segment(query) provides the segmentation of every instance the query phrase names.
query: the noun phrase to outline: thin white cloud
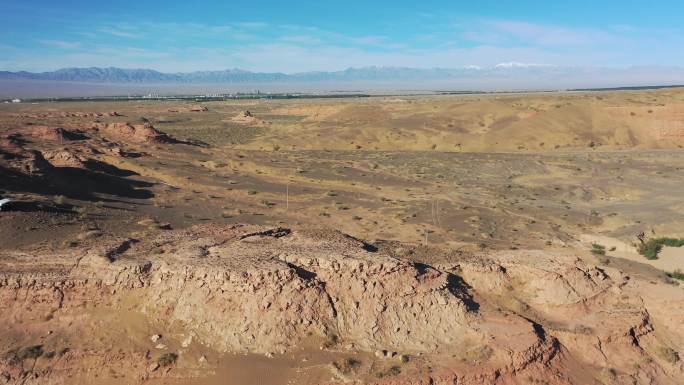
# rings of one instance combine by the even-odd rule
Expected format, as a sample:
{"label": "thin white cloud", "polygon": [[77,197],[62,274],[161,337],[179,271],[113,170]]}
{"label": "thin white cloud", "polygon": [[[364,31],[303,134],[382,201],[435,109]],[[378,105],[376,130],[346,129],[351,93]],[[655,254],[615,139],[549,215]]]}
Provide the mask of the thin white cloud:
{"label": "thin white cloud", "polygon": [[140,35],[131,31],[130,31],[123,29],[119,29],[111,27],[102,27],[97,30],[98,32],[106,34],[117,37],[132,38],[136,38],[140,37]]}
{"label": "thin white cloud", "polygon": [[504,63],[499,63],[494,66],[496,68],[525,68],[546,67],[551,67],[553,66],[548,64],[534,63],[510,62],[502,62]]}
{"label": "thin white cloud", "polygon": [[489,43],[496,42],[500,43],[514,40],[519,43],[558,47],[604,44],[611,42],[616,42],[622,39],[620,35],[611,33],[603,30],[563,27],[565,26],[539,24],[522,21],[501,20],[484,22],[482,26],[474,31],[468,31],[467,36],[477,39],[481,39]]}
{"label": "thin white cloud", "polygon": [[269,27],[269,23],[261,22],[238,22],[233,24],[237,26],[245,28],[254,29],[261,29]]}
{"label": "thin white cloud", "polygon": [[63,49],[71,50],[80,48],[83,45],[79,42],[77,42],[58,40],[40,40],[39,42],[44,45],[56,48]]}
{"label": "thin white cloud", "polygon": [[[255,71],[288,72],[343,69],[348,67],[379,66],[400,66],[425,68],[440,67],[449,68],[473,65],[484,67],[514,63],[546,63],[552,65],[588,66],[619,66],[657,64],[675,64],[684,62],[684,55],[677,48],[683,45],[684,36],[673,31],[650,34],[643,30],[632,32],[625,26],[607,27],[601,30],[538,24],[512,20],[480,20],[451,29],[431,26],[399,39],[390,34],[382,35],[342,33],[304,25],[282,25],[257,22],[212,24],[159,22],[121,23],[106,23],[75,31],[72,35],[81,35],[82,42],[65,39],[45,39],[40,43],[64,50],[47,54],[36,47],[22,47],[6,52],[4,64],[11,63],[12,69],[45,70],[76,66],[112,66],[156,69],[168,72],[223,69],[237,67]],[[125,38],[111,40],[111,36]]]}
{"label": "thin white cloud", "polygon": [[359,37],[349,37],[348,40],[354,43],[364,45],[379,45],[383,44],[387,42],[387,38],[383,36],[363,36]]}
{"label": "thin white cloud", "polygon": [[306,35],[289,35],[287,36],[283,36],[278,39],[284,42],[294,43],[309,44],[318,44],[322,42],[322,40],[316,36]]}

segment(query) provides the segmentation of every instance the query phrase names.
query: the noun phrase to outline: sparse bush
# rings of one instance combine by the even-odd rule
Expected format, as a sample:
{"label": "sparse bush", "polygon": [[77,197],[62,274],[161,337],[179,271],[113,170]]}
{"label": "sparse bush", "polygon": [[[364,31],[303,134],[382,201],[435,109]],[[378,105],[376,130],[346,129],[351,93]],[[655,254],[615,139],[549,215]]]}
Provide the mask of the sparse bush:
{"label": "sparse bush", "polygon": [[482,345],[477,347],[466,352],[465,353],[463,358],[468,361],[475,362],[485,362],[489,360],[493,354],[493,349],[487,345]]}
{"label": "sparse bush", "polygon": [[43,355],[44,351],[42,345],[35,345],[27,347],[13,350],[7,353],[7,357],[11,363],[18,364],[22,362],[27,359],[36,359]]}
{"label": "sparse bush", "polygon": [[596,255],[605,255],[606,253],[605,246],[595,243],[593,243],[592,246],[591,252]]}
{"label": "sparse bush", "polygon": [[63,246],[72,248],[78,246],[79,242],[75,240],[66,240],[63,242]]}
{"label": "sparse bush", "polygon": [[659,238],[654,238],[650,239],[645,242],[641,243],[638,249],[639,253],[645,257],[650,260],[658,259],[658,255],[662,249],[663,246],[674,247],[680,247],[684,246],[684,238],[674,238],[663,237]]}
{"label": "sparse bush", "polygon": [[376,377],[381,378],[393,376],[395,376],[401,373],[401,368],[398,366],[391,366],[391,367],[383,371],[376,373]]}
{"label": "sparse bush", "polygon": [[331,332],[326,333],[326,334],[324,342],[323,341],[322,346],[324,349],[328,349],[333,347],[338,344],[339,340],[338,336]]}
{"label": "sparse bush", "polygon": [[340,373],[344,374],[348,374],[354,371],[361,366],[361,361],[350,357],[342,360],[334,361],[332,364]]}
{"label": "sparse bush", "polygon": [[159,357],[157,363],[162,367],[173,365],[177,361],[178,355],[177,353],[173,352],[169,353],[166,353]]}
{"label": "sparse bush", "polygon": [[669,347],[661,347],[658,351],[659,356],[662,358],[666,361],[672,364],[676,364],[680,359],[678,352],[673,349]]}
{"label": "sparse bush", "polygon": [[62,195],[58,195],[53,198],[53,202],[58,205],[62,205],[65,204],[66,201],[66,197]]}
{"label": "sparse bush", "polygon": [[39,357],[43,355],[43,349],[42,345],[34,345],[20,350],[19,354],[19,358],[23,360],[24,359],[34,359]]}
{"label": "sparse bush", "polygon": [[683,272],[679,269],[677,269],[672,272],[666,273],[668,277],[684,281],[684,272]]}

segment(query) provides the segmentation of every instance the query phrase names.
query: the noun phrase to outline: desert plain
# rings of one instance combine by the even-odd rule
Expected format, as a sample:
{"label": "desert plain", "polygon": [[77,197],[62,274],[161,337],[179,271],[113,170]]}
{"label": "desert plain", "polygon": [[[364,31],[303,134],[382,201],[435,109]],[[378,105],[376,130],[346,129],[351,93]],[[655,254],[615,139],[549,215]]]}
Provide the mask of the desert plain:
{"label": "desert plain", "polygon": [[[14,103],[0,104],[0,198],[11,199],[0,211],[0,384],[273,384],[681,384],[684,379],[684,248],[676,247],[684,231],[684,88],[655,90],[444,95],[401,95],[346,98],[263,99],[213,101],[155,100]],[[671,239],[647,259],[644,245],[663,238]]]}

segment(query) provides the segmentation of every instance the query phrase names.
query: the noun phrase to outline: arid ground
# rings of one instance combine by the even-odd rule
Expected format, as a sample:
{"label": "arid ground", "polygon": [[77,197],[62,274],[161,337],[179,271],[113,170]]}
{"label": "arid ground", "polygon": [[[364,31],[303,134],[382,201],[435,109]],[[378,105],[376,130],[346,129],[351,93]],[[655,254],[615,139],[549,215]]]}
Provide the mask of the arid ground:
{"label": "arid ground", "polygon": [[12,199],[0,212],[0,381],[13,384],[484,384],[684,384],[684,249],[665,245],[652,260],[639,251],[650,239],[684,237],[684,88],[652,91],[372,97],[204,102],[154,101],[20,103],[0,105],[0,198]]}

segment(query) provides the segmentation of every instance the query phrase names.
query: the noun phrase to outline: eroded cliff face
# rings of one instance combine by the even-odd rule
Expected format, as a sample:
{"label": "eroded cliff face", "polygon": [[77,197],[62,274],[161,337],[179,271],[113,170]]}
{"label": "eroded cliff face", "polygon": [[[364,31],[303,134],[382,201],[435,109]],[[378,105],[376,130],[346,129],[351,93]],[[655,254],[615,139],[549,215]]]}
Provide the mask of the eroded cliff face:
{"label": "eroded cliff face", "polygon": [[[617,270],[594,267],[575,257],[537,252],[513,252],[463,257],[459,262],[431,266],[393,257],[386,252],[339,233],[302,231],[246,225],[224,227],[198,226],[141,240],[105,238],[60,252],[6,253],[0,256],[0,316],[5,327],[1,341],[0,382],[32,384],[87,383],[95,378],[113,383],[140,383],[160,378],[190,379],[199,384],[221,364],[205,358],[206,354],[245,353],[280,357],[309,347],[363,358],[362,369],[333,369],[328,382],[439,384],[524,383],[573,384],[677,384],[684,369],[678,357],[684,344],[684,322],[672,321],[684,313],[682,288],[631,278]],[[149,341],[149,335],[161,330],[160,341]],[[159,361],[164,354],[174,354],[172,362]],[[389,361],[398,363],[388,372],[382,372]]]}

